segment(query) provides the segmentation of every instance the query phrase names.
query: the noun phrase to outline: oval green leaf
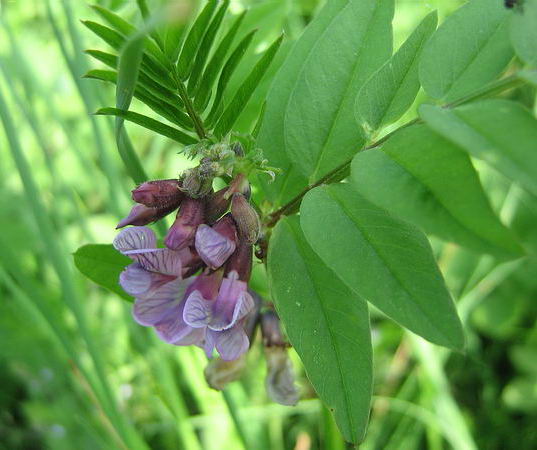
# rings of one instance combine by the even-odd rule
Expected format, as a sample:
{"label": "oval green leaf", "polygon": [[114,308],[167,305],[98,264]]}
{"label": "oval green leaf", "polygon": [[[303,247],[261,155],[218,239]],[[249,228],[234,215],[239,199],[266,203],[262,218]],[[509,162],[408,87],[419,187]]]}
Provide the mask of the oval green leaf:
{"label": "oval green leaf", "polygon": [[320,398],[334,414],[337,423],[345,439],[355,444],[363,439],[369,414],[372,385],[372,353],[367,303],[344,285],[313,251],[306,241],[296,216],[280,220],[271,238],[268,256],[268,269],[271,292],[278,312],[292,344],[301,358],[309,378]]}
{"label": "oval green leaf", "polygon": [[351,177],[354,188],[367,199],[394,214],[419,226],[427,232],[479,252],[486,252],[504,259],[521,256],[522,250],[509,229],[503,226],[493,211],[483,190],[478,176],[469,157],[464,151],[423,125],[418,125],[401,130],[388,140],[381,150],[364,151],[358,154],[352,162]]}
{"label": "oval green leaf", "polygon": [[435,260],[429,242],[422,232],[410,224],[394,217],[365,199],[348,184],[316,187],[306,195],[301,206],[301,225],[308,242],[314,250],[345,284],[361,297],[370,302],[395,321],[431,342],[455,349],[462,349],[464,342],[462,327],[454,305]]}
{"label": "oval green leaf", "polygon": [[525,108],[520,104],[506,100],[496,99],[491,99],[470,104],[451,110],[441,108],[430,105],[423,105],[419,110],[420,115],[427,124],[435,131],[467,151],[470,155],[485,161],[509,178],[518,182],[529,191],[537,196],[537,119]]}
{"label": "oval green leaf", "polygon": [[430,96],[447,101],[455,100],[479,88],[496,77],[513,57],[513,51],[509,42],[508,27],[509,13],[501,1],[479,0],[472,0],[460,8],[447,19],[432,36],[423,51],[419,69],[420,80],[423,87]]}

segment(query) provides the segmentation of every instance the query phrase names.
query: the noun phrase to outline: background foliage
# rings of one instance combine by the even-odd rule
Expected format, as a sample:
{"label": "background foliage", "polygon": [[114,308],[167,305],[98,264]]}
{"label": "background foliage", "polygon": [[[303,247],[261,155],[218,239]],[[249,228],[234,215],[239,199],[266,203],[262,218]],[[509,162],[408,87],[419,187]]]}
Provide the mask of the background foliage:
{"label": "background foliage", "polygon": [[[130,177],[143,176],[135,162],[123,166],[134,148],[151,178],[172,177],[192,163],[177,153],[180,147],[173,141],[127,123],[133,147],[129,147],[122,133],[123,123],[91,114],[114,103],[114,90],[82,77],[90,70],[92,78],[114,78],[109,72],[96,72],[84,49],[103,48],[101,42],[80,23],[79,19],[101,22],[100,14],[83,2],[62,0],[3,2],[0,47],[0,114],[5,132],[0,133],[0,182],[2,186],[0,229],[1,348],[0,445],[9,448],[274,448],[344,448],[329,411],[320,405],[294,353],[303,399],[294,409],[269,403],[263,385],[265,367],[259,346],[249,354],[247,374],[222,394],[208,389],[203,378],[204,356],[195,348],[170,348],[159,343],[150,331],[133,324],[127,303],[82,278],[73,266],[71,255],[81,243],[107,243],[113,239],[115,222],[129,209]],[[460,195],[474,195],[488,224],[485,240],[473,220],[475,212],[458,209],[456,199],[437,196],[434,207],[446,214],[442,230],[434,223],[419,223],[425,230],[499,257],[483,256],[431,238],[443,274],[456,298],[466,333],[466,353],[449,353],[405,332],[375,310],[371,310],[374,378],[372,418],[363,448],[536,448],[537,359],[535,258],[530,257],[502,263],[502,257],[520,252],[515,240],[496,222],[488,203],[475,187],[482,180],[493,209],[523,242],[529,255],[537,249],[537,203],[534,196],[507,181],[513,175],[535,195],[534,181],[520,160],[497,166],[476,162],[477,174],[468,164]],[[320,6],[316,0],[230,1],[231,18],[236,20],[246,6],[249,10],[236,37],[252,40],[230,81],[229,92],[235,92],[266,49],[285,31],[286,37],[273,62],[233,127],[237,132],[249,132],[256,121],[271,82],[290,47]],[[457,44],[438,35],[427,51],[421,45],[435,21],[430,12],[437,8],[439,23],[462,3],[457,1],[437,0],[426,3],[400,0],[395,3],[394,35],[396,51],[421,21],[421,25],[393,62],[395,74],[411,71],[412,54],[444,54]],[[485,132],[491,123],[503,128],[506,138],[524,119],[522,111],[471,105],[451,113],[431,106],[420,110],[421,118],[438,133],[434,139],[448,139],[479,153],[480,135],[464,133],[463,121]],[[310,140],[318,160],[304,160],[296,173],[289,177],[287,192],[311,174],[313,182],[341,162],[325,156],[347,144],[317,136],[300,93],[295,93],[290,104],[295,123],[287,140]],[[350,180],[381,177],[398,154],[397,166],[388,172],[399,181],[402,167],[413,167],[415,142],[432,142],[423,129],[413,127],[376,153],[361,153],[353,162]],[[426,94],[449,102],[464,94],[469,82],[454,70],[448,83],[436,76],[439,63],[430,57],[431,70],[423,64],[421,78]],[[382,109],[366,110],[363,102],[342,104],[375,131],[383,124],[406,120],[415,110],[400,118],[412,96]],[[302,224],[307,241],[295,219],[285,219],[276,231],[284,243],[294,233],[296,267],[315,257],[310,247],[316,223]],[[107,0],[99,3],[140,25],[137,2]],[[525,86],[506,95],[532,109],[535,102],[535,89]],[[435,169],[424,161],[413,188],[429,197],[432,189],[425,176]],[[311,208],[331,194],[344,199],[345,193],[323,188],[312,192],[302,208]],[[362,196],[391,206],[399,201],[389,192],[363,190]],[[347,371],[368,360],[367,347],[358,343]],[[145,115],[155,117],[139,90],[132,106]],[[371,36],[371,45],[391,51],[384,35]],[[477,66],[491,71],[490,80],[500,68],[491,66],[487,52]],[[269,150],[270,164],[285,169],[288,162]],[[283,136],[262,134],[259,139],[277,147]],[[514,41],[527,24],[518,18],[511,31]],[[253,282],[262,292],[265,275],[259,267]],[[359,300],[347,320],[364,318]],[[378,170],[360,174],[361,157]],[[312,314],[298,307],[280,312],[291,316]],[[521,58],[532,58],[531,48],[514,48]],[[178,111],[169,123],[190,126]],[[188,71],[203,63],[195,59],[182,61]],[[342,22],[333,31],[344,34],[353,21]],[[344,296],[354,296],[343,283],[334,287]],[[456,28],[473,30],[474,23],[462,21]],[[281,178],[267,188],[277,196]],[[460,58],[472,58],[471,49],[462,48]],[[511,48],[505,46],[505,64],[513,57]],[[229,121],[218,122],[222,135],[229,127]],[[444,160],[454,161],[448,144]],[[291,245],[272,250],[289,254]],[[374,93],[374,81],[361,94]],[[86,253],[87,265],[99,265]],[[329,368],[331,361],[316,361],[311,361]],[[409,91],[414,90],[411,78],[406,80]],[[194,97],[200,106],[209,99]],[[169,136],[183,143],[184,135]],[[318,289],[317,295],[333,295]],[[255,36],[245,34],[256,27]]]}

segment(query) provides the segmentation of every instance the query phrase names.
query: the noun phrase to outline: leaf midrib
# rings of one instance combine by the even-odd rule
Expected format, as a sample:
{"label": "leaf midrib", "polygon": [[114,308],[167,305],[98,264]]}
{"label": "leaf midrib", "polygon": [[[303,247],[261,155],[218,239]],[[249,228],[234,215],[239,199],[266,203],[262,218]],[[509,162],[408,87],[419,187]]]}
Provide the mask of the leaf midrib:
{"label": "leaf midrib", "polygon": [[335,339],[324,307],[320,294],[309,267],[304,261],[306,261],[306,256],[299,244],[300,240],[300,236],[297,235],[291,226],[285,223],[294,239],[296,248],[301,257],[312,286],[316,294],[316,297],[320,306],[326,326],[330,336],[330,343],[334,352],[337,361],[338,373],[345,394],[343,395],[345,406],[347,419],[350,433],[353,435],[353,439],[355,438],[353,430],[353,424],[354,416],[347,394],[349,391],[342,370],[342,359],[338,348],[335,343]]}

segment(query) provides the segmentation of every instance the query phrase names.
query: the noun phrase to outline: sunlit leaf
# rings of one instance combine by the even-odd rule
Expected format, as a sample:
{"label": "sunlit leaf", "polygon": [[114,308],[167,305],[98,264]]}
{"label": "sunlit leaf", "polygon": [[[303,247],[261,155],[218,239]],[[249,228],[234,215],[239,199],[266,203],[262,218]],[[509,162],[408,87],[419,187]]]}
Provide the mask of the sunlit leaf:
{"label": "sunlit leaf", "polygon": [[490,99],[459,107],[452,110],[444,109],[430,105],[422,105],[419,111],[421,116],[430,127],[447,139],[455,143],[468,152],[472,156],[483,160],[514,181],[518,182],[535,195],[537,195],[537,121],[533,115],[521,105],[510,101],[498,99]]}
{"label": "sunlit leaf", "polygon": [[277,310],[285,326],[290,340],[301,359],[311,382],[320,398],[333,413],[344,438],[349,442],[357,443],[363,439],[369,414],[372,385],[372,355],[367,303],[344,285],[313,251],[304,238],[297,217],[283,218],[274,231],[271,240],[268,258],[268,268],[271,291]]}
{"label": "sunlit leaf", "polygon": [[522,250],[509,230],[504,227],[494,213],[482,188],[478,175],[466,153],[422,124],[402,130],[389,139],[380,150],[362,151],[353,160],[351,174],[352,183],[356,190],[370,201],[394,214],[423,228],[426,232],[481,252],[489,253],[504,258],[521,256]]}
{"label": "sunlit leaf", "polygon": [[472,0],[450,15],[432,36],[423,51],[419,69],[420,80],[425,91],[432,97],[452,101],[482,86],[493,79],[502,71],[513,56],[513,51],[509,43],[508,28],[509,13],[501,1],[479,0]]}
{"label": "sunlit leaf", "polygon": [[285,147],[291,160],[312,183],[328,173],[353,156],[365,141],[364,132],[357,125],[354,115],[355,95],[368,78],[392,55],[392,21],[394,10],[393,0],[351,0],[327,25],[300,68],[300,73],[294,86],[285,113]]}
{"label": "sunlit leaf", "polygon": [[302,203],[300,214],[301,225],[308,242],[320,257],[351,290],[374,305],[396,322],[433,343],[461,350],[464,340],[461,325],[454,304],[435,261],[429,242],[422,232],[408,223],[392,216],[384,210],[369,202],[347,184],[316,187],[306,195]]}
{"label": "sunlit leaf", "polygon": [[119,276],[126,266],[132,263],[132,260],[118,252],[112,245],[102,244],[91,244],[80,247],[73,255],[75,265],[80,272],[97,284],[111,291],[126,300],[133,301],[132,297],[125,293],[119,284]]}
{"label": "sunlit leaf", "polygon": [[511,41],[518,57],[528,64],[533,66],[537,66],[537,0],[524,0],[522,5],[514,10],[510,22],[510,33]]}
{"label": "sunlit leaf", "polygon": [[418,76],[418,64],[422,49],[436,27],[437,15],[434,11],[426,17],[404,43],[394,56],[383,65],[378,71],[374,73],[362,87],[357,95],[355,105],[355,113],[357,121],[367,133],[373,133],[383,126],[390,124],[400,118],[412,104],[420,88]]}

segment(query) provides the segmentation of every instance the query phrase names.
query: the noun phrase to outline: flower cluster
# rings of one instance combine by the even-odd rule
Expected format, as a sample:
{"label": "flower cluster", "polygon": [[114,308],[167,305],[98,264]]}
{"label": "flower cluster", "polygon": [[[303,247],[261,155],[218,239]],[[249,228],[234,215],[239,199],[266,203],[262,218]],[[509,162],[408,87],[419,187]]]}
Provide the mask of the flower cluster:
{"label": "flower cluster", "polygon": [[[229,186],[217,192],[192,191],[192,182],[188,180],[158,180],[146,182],[132,191],[132,198],[136,203],[129,215],[118,224],[118,228],[134,225],[122,230],[114,241],[114,248],[134,260],[122,273],[119,281],[123,289],[136,299],[132,314],[139,324],[154,327],[161,340],[176,345],[197,345],[204,348],[209,357],[217,350],[223,360],[235,360],[248,350],[250,343],[245,327],[249,316],[256,313],[256,303],[247,288],[252,266],[252,248],[259,235],[259,218],[249,202],[249,186],[243,175],[238,175]],[[155,234],[146,225],[162,218],[178,208],[178,213],[164,240],[165,247],[159,249]]]}

